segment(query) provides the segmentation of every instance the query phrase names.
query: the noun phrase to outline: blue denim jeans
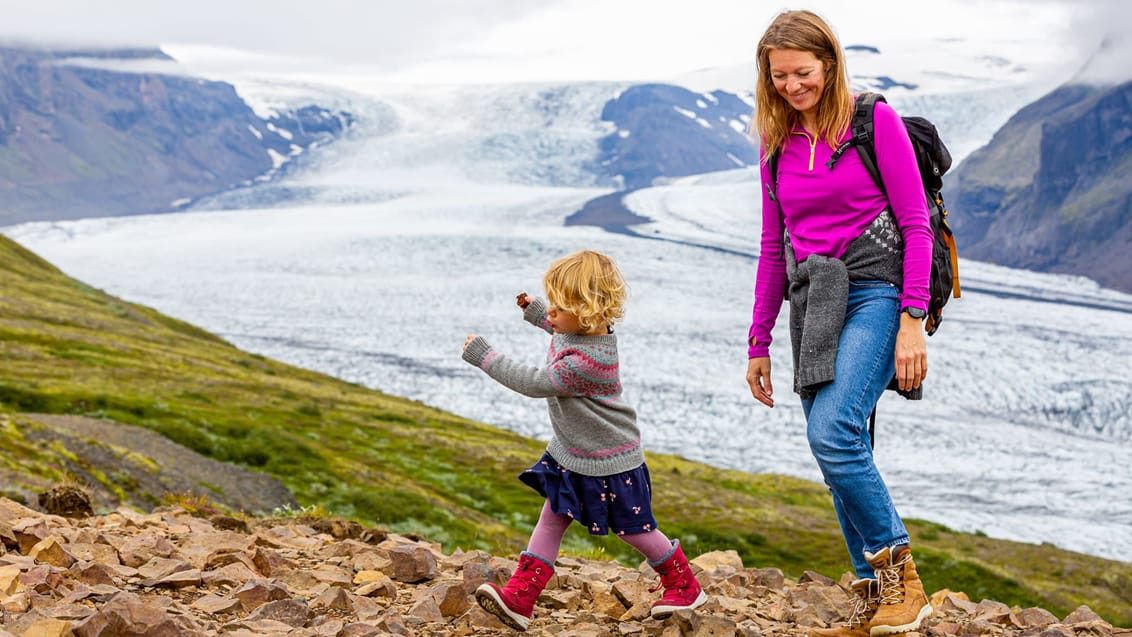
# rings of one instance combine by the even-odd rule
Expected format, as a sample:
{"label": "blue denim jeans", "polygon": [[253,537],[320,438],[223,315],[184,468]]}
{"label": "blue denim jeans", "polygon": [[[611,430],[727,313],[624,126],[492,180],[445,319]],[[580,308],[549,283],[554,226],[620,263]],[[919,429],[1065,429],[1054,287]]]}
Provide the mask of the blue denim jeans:
{"label": "blue denim jeans", "polygon": [[835,365],[835,380],[819,388],[813,398],[801,401],[807,421],[808,442],[830,491],[846,544],[858,577],[874,577],[874,572],[865,559],[864,551],[876,552],[884,548],[910,542],[908,535],[874,462],[866,420],[895,373],[894,348],[900,320],[898,290],[889,283],[881,281],[850,282],[846,319],[839,339]]}

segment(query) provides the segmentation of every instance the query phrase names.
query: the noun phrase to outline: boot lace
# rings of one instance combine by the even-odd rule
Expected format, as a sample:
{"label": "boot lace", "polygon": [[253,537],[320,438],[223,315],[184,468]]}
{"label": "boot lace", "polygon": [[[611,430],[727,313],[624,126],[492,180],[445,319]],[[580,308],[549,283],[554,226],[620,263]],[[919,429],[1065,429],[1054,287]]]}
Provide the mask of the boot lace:
{"label": "boot lace", "polygon": [[690,583],[685,580],[682,576],[684,570],[680,565],[667,571],[660,573],[660,579],[656,586],[649,589],[650,593],[663,589],[668,590],[678,590],[688,588]]}
{"label": "boot lace", "polygon": [[869,599],[856,593],[853,609],[850,615],[848,622],[849,627],[856,628],[865,625],[868,621],[870,617],[870,612],[874,610]]}
{"label": "boot lace", "polygon": [[910,554],[906,552],[901,560],[883,568],[875,570],[880,591],[880,604],[885,605],[903,603],[905,596],[905,590],[903,576],[903,566],[911,559]]}
{"label": "boot lace", "polygon": [[526,568],[520,568],[522,575],[520,582],[519,591],[525,591],[530,590],[531,586],[537,582],[541,573],[541,566],[529,566]]}

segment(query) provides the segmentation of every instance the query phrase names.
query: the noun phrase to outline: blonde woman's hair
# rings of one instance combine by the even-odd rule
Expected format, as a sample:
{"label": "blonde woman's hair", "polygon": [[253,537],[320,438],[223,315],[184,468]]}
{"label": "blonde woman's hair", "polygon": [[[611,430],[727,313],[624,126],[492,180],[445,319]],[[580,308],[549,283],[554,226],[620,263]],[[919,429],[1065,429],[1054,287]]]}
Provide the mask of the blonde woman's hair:
{"label": "blonde woman's hair", "polygon": [[825,139],[831,147],[836,148],[841,138],[849,128],[852,114],[852,100],[843,52],[838,40],[829,24],[815,13],[805,10],[783,11],[771,23],[759,42],[756,55],[758,76],[756,87],[756,105],[750,132],[762,143],[764,161],[774,152],[780,150],[791,128],[797,122],[798,114],[776,90],[770,71],[770,51],[786,49],[812,53],[823,64],[825,76],[824,88],[817,107],[817,134]]}
{"label": "blonde woman's hair", "polygon": [[604,325],[610,325],[624,316],[624,305],[628,289],[615,263],[609,256],[593,251],[584,250],[562,257],[553,263],[545,274],[544,285],[548,300],[554,306],[577,315],[579,326],[588,333]]}

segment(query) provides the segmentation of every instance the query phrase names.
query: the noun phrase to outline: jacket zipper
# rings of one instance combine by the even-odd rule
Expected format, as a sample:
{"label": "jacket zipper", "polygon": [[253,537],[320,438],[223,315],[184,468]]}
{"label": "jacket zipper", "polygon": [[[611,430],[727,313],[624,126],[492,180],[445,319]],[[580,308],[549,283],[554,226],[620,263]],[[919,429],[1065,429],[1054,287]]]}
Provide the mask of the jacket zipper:
{"label": "jacket zipper", "polygon": [[806,138],[809,143],[810,149],[808,167],[808,171],[812,173],[814,166],[814,160],[817,140],[816,136],[812,138],[804,131],[791,131],[793,134],[800,135]]}

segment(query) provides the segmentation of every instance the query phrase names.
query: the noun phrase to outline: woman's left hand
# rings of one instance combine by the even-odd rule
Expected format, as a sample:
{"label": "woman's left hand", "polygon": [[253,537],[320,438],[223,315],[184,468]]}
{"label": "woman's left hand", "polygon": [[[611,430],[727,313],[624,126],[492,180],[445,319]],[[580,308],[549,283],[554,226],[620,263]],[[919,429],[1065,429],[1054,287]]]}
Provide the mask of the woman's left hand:
{"label": "woman's left hand", "polygon": [[902,312],[895,347],[895,362],[896,378],[898,386],[901,391],[908,391],[919,387],[927,374],[928,365],[925,334],[921,320]]}

